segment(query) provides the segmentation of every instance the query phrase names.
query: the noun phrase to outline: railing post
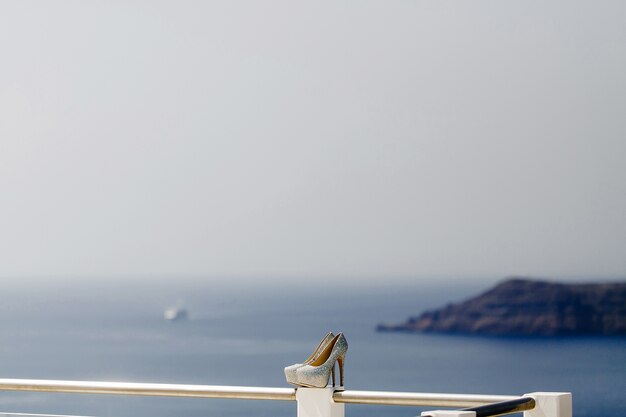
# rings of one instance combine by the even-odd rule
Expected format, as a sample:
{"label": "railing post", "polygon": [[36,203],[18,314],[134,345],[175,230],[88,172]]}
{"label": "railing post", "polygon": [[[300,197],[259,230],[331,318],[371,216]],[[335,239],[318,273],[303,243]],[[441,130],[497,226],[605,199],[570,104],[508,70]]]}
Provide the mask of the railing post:
{"label": "railing post", "polygon": [[333,399],[333,394],[336,388],[304,388],[300,387],[296,389],[297,413],[297,417],[344,417],[345,411],[345,405],[341,403],[335,403]]}
{"label": "railing post", "polygon": [[421,416],[440,417],[476,417],[476,411],[450,410],[433,410],[431,411],[426,411],[421,413]]}
{"label": "railing post", "polygon": [[572,417],[572,397],[571,393],[559,392],[536,392],[523,395],[525,396],[532,397],[535,401],[535,408],[524,412],[524,417]]}

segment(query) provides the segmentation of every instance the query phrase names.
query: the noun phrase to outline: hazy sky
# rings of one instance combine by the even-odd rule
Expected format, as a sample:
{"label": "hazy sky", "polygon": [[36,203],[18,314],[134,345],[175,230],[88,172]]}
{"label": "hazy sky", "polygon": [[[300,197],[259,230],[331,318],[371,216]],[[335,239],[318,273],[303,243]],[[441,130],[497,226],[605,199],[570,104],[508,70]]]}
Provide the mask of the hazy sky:
{"label": "hazy sky", "polygon": [[510,275],[624,277],[626,268],[626,1],[611,1],[243,1],[18,1],[0,3],[0,277],[193,275],[211,277],[398,277]]}

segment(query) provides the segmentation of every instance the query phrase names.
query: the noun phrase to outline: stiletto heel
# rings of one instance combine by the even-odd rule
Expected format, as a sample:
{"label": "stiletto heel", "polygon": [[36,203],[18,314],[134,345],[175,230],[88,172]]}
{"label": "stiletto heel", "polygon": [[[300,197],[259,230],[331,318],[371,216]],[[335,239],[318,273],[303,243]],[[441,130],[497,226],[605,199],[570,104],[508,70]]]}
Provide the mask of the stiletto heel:
{"label": "stiletto heel", "polygon": [[287,382],[291,384],[297,385],[296,378],[296,373],[297,369],[315,360],[328,344],[328,343],[332,341],[335,335],[330,331],[322,340],[318,345],[314,351],[303,363],[299,363],[285,367],[284,370]]}
{"label": "stiletto heel", "polygon": [[333,366],[331,370],[332,380],[332,385],[334,388],[335,384],[335,366],[333,363]]}
{"label": "stiletto heel", "polygon": [[334,366],[340,357],[342,359],[339,366],[340,374],[340,382],[343,387],[343,365],[348,347],[347,341],[342,333],[340,333],[332,339],[314,361],[297,369],[296,374],[296,384],[301,386],[322,388],[327,386],[330,375],[334,375]]}
{"label": "stiletto heel", "polygon": [[337,360],[339,368],[340,380],[340,386],[343,387],[344,364],[345,360],[345,354],[343,355],[338,357]]}

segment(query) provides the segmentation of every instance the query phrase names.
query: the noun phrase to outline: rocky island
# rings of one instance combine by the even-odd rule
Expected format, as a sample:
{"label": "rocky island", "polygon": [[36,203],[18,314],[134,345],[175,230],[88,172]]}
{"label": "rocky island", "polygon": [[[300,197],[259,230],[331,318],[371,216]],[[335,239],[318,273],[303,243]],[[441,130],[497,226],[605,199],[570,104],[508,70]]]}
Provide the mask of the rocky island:
{"label": "rocky island", "polygon": [[434,332],[442,333],[488,335],[499,336],[555,336],[588,335],[626,335],[626,282],[590,284],[567,284],[520,278],[510,278],[484,293],[468,300],[423,313],[399,324],[381,324],[376,327],[378,331]]}

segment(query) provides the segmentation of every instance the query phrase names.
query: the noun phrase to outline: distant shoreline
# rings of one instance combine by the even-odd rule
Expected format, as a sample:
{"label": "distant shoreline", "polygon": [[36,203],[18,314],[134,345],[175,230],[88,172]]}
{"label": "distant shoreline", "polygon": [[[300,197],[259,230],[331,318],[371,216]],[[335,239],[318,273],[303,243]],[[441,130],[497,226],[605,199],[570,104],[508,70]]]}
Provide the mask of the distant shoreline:
{"label": "distant shoreline", "polygon": [[460,303],[452,304],[411,317],[402,323],[392,324],[379,324],[375,330],[382,332],[408,332],[497,336],[536,337],[579,336],[626,336],[626,282],[582,284],[568,284],[514,277],[504,281],[484,293]]}

